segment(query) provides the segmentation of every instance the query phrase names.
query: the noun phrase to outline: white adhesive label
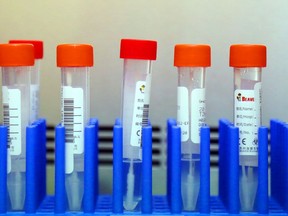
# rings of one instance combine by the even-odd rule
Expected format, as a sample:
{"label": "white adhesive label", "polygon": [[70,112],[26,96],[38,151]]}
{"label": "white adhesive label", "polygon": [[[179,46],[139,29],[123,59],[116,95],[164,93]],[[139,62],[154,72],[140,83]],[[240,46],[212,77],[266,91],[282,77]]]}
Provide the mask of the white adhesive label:
{"label": "white adhesive label", "polygon": [[131,146],[135,146],[139,147],[141,146],[141,142],[142,124],[143,123],[147,124],[148,122],[149,104],[145,104],[145,95],[146,87],[146,82],[144,81],[139,81],[136,83],[135,94],[134,104],[133,113],[132,126],[131,133],[131,137],[130,142]]}
{"label": "white adhesive label", "polygon": [[68,145],[65,146],[65,173],[68,174],[72,173],[74,169],[74,160],[73,145],[68,144]]}
{"label": "white adhesive label", "polygon": [[[181,128],[181,141],[186,143],[189,139],[195,144],[200,144],[200,131],[201,127],[205,124],[206,119],[205,118],[205,89],[193,89],[190,95],[187,88],[181,86],[177,88],[178,97],[177,98],[178,109],[177,114],[177,123]],[[190,96],[190,107],[189,104],[189,98]],[[188,116],[190,112],[191,117]],[[190,123],[190,129],[188,128]]]}
{"label": "white adhesive label", "polygon": [[205,125],[206,120],[205,116],[206,112],[205,99],[205,89],[203,88],[199,89],[196,89],[192,90],[191,95],[191,141],[195,144],[199,144],[200,142],[200,131],[201,127]]}
{"label": "white adhesive label", "polygon": [[21,153],[21,140],[22,136],[21,132],[21,93],[19,89],[8,89],[6,86],[2,87],[3,95],[3,119],[4,125],[8,125],[8,146],[10,154],[11,155],[20,155]]}
{"label": "white adhesive label", "polygon": [[181,141],[184,142],[188,141],[189,137],[189,110],[188,99],[189,95],[188,94],[188,89],[185,87],[181,87],[181,86],[177,88],[177,103],[178,107],[177,112],[177,124],[180,126],[181,130]]}
{"label": "white adhesive label", "polygon": [[39,85],[31,85],[30,90],[31,106],[31,122],[32,122],[36,121],[38,117],[39,103]]}
{"label": "white adhesive label", "polygon": [[10,173],[11,171],[11,156],[21,155],[21,142],[22,138],[21,121],[21,93],[19,89],[9,89],[5,86],[2,87],[3,97],[3,124],[7,126],[8,128],[8,141],[7,162],[7,172]]}
{"label": "white adhesive label", "polygon": [[239,129],[239,155],[258,155],[258,128],[261,124],[261,83],[255,83],[254,90],[243,90],[239,89],[235,90],[234,97],[235,102],[234,113],[234,120],[235,124]]}
{"label": "white adhesive label", "polygon": [[73,155],[76,154],[82,154],[84,151],[84,125],[83,94],[83,88],[73,88],[69,86],[63,86],[62,89],[62,121],[65,127],[66,132],[65,136],[66,136],[65,154],[66,162],[66,173],[72,173],[74,168],[74,164]]}

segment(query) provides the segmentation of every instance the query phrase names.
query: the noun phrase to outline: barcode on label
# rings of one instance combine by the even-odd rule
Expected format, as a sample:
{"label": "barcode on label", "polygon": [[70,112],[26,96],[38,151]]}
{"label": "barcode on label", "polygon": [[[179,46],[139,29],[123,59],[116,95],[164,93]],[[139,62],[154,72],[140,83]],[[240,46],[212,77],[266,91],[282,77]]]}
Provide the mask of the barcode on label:
{"label": "barcode on label", "polygon": [[7,126],[8,134],[8,139],[7,148],[10,148],[11,143],[10,132],[10,115],[9,104],[5,103],[4,105],[3,103],[3,124]]}
{"label": "barcode on label", "polygon": [[73,154],[82,154],[84,150],[84,131],[83,133],[84,122],[83,115],[84,117],[83,104],[83,89],[79,88],[73,88],[69,86],[64,86],[62,90],[62,123],[66,130],[66,136],[65,140],[67,145],[73,149]]}
{"label": "barcode on label", "polygon": [[63,118],[64,126],[66,130],[66,140],[65,138],[66,143],[74,143],[74,99],[72,98],[64,98],[64,107]]}
{"label": "barcode on label", "polygon": [[62,91],[62,123],[65,128],[65,169],[65,173],[72,173],[74,169],[74,154],[83,154],[84,150],[84,111],[83,88],[74,88],[70,86],[63,86]]}
{"label": "barcode on label", "polygon": [[[20,131],[19,125],[17,119],[19,119],[19,116],[14,112],[18,112],[18,108],[12,108],[8,105],[10,104],[3,104],[3,122],[5,126],[6,124],[8,131],[8,142],[7,146],[12,152],[16,151],[14,150],[16,143],[12,144],[12,140],[16,140],[13,142],[17,141],[17,137],[20,133],[19,129]],[[13,120],[14,118],[14,122]]]}
{"label": "barcode on label", "polygon": [[144,104],[143,107],[142,123],[142,127],[145,126],[149,125],[148,124],[149,109],[149,104]]}
{"label": "barcode on label", "polygon": [[10,149],[11,145],[10,124],[10,109],[9,104],[5,103],[3,103],[3,124],[7,126],[7,134],[8,132],[7,141],[7,150],[8,148],[7,153],[7,173],[10,173],[11,171],[11,162]]}
{"label": "barcode on label", "polygon": [[7,126],[8,131],[8,136],[7,145],[10,155],[20,155],[22,150],[22,146],[21,146],[23,141],[22,139],[21,114],[21,93],[19,89],[9,89],[5,86],[2,87],[3,97],[3,123],[6,127]]}

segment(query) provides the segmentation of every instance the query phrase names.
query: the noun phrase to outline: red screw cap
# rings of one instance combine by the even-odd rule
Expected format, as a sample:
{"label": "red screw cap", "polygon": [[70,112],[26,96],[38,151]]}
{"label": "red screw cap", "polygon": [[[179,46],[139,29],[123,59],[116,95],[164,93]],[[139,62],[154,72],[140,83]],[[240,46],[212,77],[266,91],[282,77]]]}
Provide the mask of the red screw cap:
{"label": "red screw cap", "polygon": [[156,60],[157,52],[157,41],[147,40],[127,39],[123,39],[121,40],[120,51],[120,58],[129,59],[149,60]]}
{"label": "red screw cap", "polygon": [[37,40],[10,40],[9,43],[13,43],[14,44],[16,43],[21,44],[23,43],[28,44],[32,44],[34,46],[35,52],[35,59],[43,59],[43,41]]}

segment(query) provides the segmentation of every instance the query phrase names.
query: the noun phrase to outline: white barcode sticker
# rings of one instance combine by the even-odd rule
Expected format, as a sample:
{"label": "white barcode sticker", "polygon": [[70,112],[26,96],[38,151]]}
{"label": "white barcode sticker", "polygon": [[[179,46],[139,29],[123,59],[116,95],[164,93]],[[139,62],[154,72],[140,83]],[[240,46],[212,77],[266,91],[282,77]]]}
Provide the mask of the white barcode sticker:
{"label": "white barcode sticker", "polygon": [[9,89],[5,86],[2,87],[3,97],[3,124],[8,126],[8,143],[9,155],[20,155],[22,150],[21,147],[22,132],[21,128],[21,93],[19,89]]}
{"label": "white barcode sticker", "polygon": [[152,74],[151,74],[148,69],[145,82],[144,97],[143,112],[142,123],[142,127],[147,126],[148,126],[149,122],[149,110],[150,98],[151,86]]}
{"label": "white barcode sticker", "polygon": [[73,88],[69,86],[63,86],[62,89],[62,121],[65,127],[66,132],[65,137],[66,135],[66,173],[69,171],[70,174],[73,170],[73,154],[82,154],[84,151],[84,126],[83,93],[83,88]]}
{"label": "white barcode sticker", "polygon": [[65,173],[68,174],[72,173],[74,169],[74,160],[73,145],[72,145],[66,143],[65,150]]}
{"label": "white barcode sticker", "polygon": [[[147,105],[144,104],[145,91],[146,83],[145,81],[139,81],[136,83],[135,94],[134,102],[133,115],[132,126],[131,133],[131,137],[130,142],[131,146],[136,146],[140,147],[141,145],[141,139],[142,121],[144,117],[145,119],[145,116],[143,116],[144,110],[145,109],[146,109],[146,114],[147,116],[148,114],[149,107],[148,103]],[[147,121],[148,121],[148,119],[146,115]],[[144,105],[147,106],[144,108]]]}
{"label": "white barcode sticker", "polygon": [[205,101],[205,90],[204,88],[198,89],[196,89],[192,90],[191,95],[191,141],[195,144],[199,144],[200,142],[200,130],[202,126],[204,126],[206,120],[205,117],[206,110]]}
{"label": "white barcode sticker", "polygon": [[188,97],[188,90],[186,87],[182,87],[182,86],[177,88],[177,107],[178,105],[177,114],[177,123],[179,127],[180,125],[181,131],[181,141],[184,142],[188,141],[189,137],[189,116]]}
{"label": "white barcode sticker", "polygon": [[234,120],[235,124],[239,129],[239,155],[258,155],[258,128],[261,124],[260,120],[261,112],[261,83],[256,83],[254,89],[255,90],[245,90],[239,89],[235,90],[234,98],[235,102],[234,113]]}

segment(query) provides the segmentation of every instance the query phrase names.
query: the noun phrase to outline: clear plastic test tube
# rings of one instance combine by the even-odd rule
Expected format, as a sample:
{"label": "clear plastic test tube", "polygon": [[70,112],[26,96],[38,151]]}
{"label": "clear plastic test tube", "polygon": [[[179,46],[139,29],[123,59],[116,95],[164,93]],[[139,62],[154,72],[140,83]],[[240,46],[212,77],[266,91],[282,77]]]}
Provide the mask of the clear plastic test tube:
{"label": "clear plastic test tube", "polygon": [[43,58],[43,41],[39,40],[10,40],[9,43],[27,44],[31,44],[34,46],[35,62],[33,69],[32,67],[31,76],[31,80],[30,91],[31,97],[30,95],[31,101],[31,117],[30,122],[32,122],[36,121],[39,117],[39,99],[40,79],[40,71],[41,61]]}
{"label": "clear plastic test tube", "polygon": [[262,67],[266,67],[266,46],[262,45],[239,44],[230,46],[230,66],[234,68],[234,123],[239,129],[239,177],[240,179],[239,186],[241,209],[243,211],[254,211],[254,205],[258,184],[258,129],[261,125],[261,75]]}
{"label": "clear plastic test tube", "polygon": [[93,65],[93,46],[86,44],[63,44],[57,46],[57,66],[61,68],[61,78],[62,82],[61,91],[62,95],[61,104],[62,125],[65,126],[65,134],[66,138],[65,149],[65,181],[68,204],[68,211],[77,211],[81,210],[84,191],[84,127],[89,122],[90,114],[90,69]]}
{"label": "clear plastic test tube", "polygon": [[2,68],[2,87],[3,123],[8,126],[8,139],[7,162],[7,182],[8,194],[10,202],[11,210],[23,210],[24,206],[26,190],[26,131],[26,127],[31,123],[30,110],[31,106],[30,101],[30,74],[32,70],[32,66],[34,65],[34,47],[30,44],[0,44],[0,65]]}
{"label": "clear plastic test tube", "polygon": [[181,128],[181,188],[183,208],[186,211],[195,211],[197,203],[200,185],[200,129],[205,124],[206,118],[205,114],[206,110],[205,103],[205,77],[206,67],[211,67],[211,49],[209,45],[180,44],[175,46],[174,55],[174,66],[178,67],[178,74],[177,103],[178,107],[177,116],[177,123]]}
{"label": "clear plastic test tube", "polygon": [[150,99],[150,92],[152,73],[151,69],[152,65],[152,60],[156,60],[157,46],[157,42],[148,40],[121,39],[120,58],[124,58],[124,76],[122,96],[122,113],[123,135],[123,148],[124,192],[124,203],[123,203],[125,210],[132,211],[140,208],[139,203],[141,200],[142,154],[141,132],[142,126],[148,125],[148,119]]}

